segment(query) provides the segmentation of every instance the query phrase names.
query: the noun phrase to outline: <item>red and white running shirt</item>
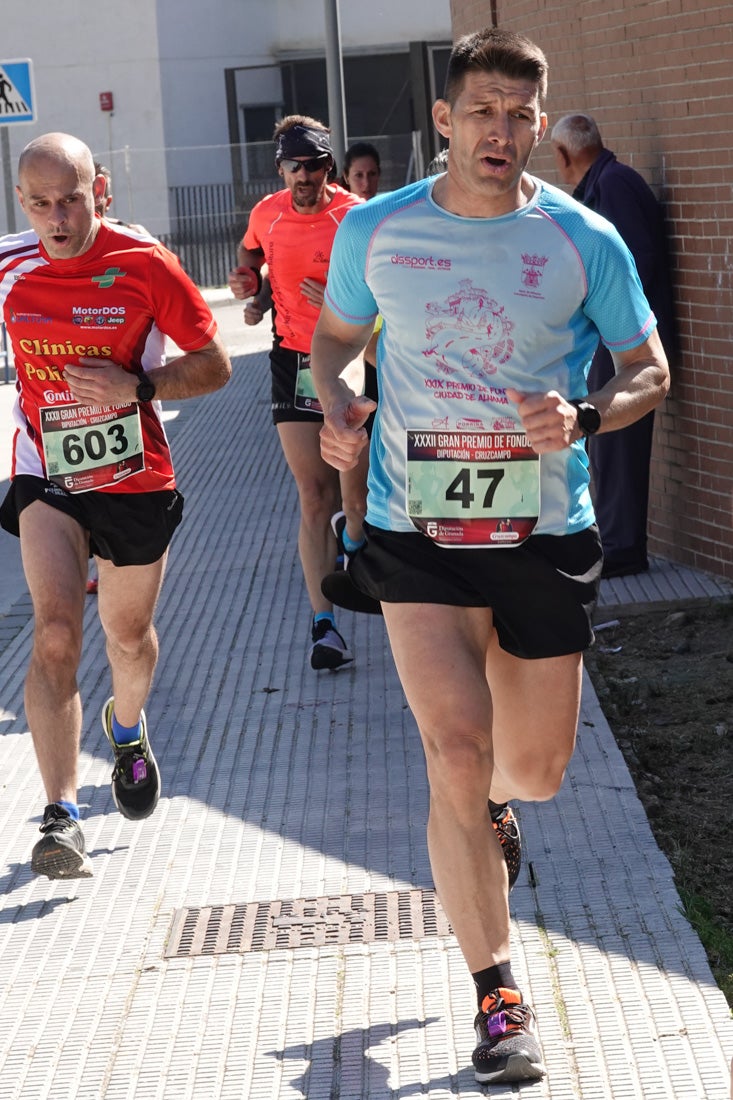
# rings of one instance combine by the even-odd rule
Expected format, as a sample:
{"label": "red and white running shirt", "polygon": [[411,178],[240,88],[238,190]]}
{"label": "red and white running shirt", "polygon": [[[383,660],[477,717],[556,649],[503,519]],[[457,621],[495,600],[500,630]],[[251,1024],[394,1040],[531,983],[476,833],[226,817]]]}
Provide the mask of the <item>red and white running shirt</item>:
{"label": "red and white running shirt", "polygon": [[[26,474],[48,477],[41,430],[41,409],[66,409],[64,416],[73,417],[75,401],[63,377],[64,366],[88,357],[108,359],[133,373],[158,367],[164,360],[165,336],[169,337],[185,352],[199,350],[211,341],[216,332],[216,322],[206,302],[172,253],[153,238],[144,238],[103,222],[91,248],[78,258],[60,261],[51,259],[32,230],[0,239],[0,305],[14,353],[18,393],[14,415],[16,424],[11,475]],[[140,442],[145,467],[103,487],[103,491],[135,493],[173,489],[176,481],[158,402],[139,404]],[[44,422],[55,417],[48,411],[43,414]]]}

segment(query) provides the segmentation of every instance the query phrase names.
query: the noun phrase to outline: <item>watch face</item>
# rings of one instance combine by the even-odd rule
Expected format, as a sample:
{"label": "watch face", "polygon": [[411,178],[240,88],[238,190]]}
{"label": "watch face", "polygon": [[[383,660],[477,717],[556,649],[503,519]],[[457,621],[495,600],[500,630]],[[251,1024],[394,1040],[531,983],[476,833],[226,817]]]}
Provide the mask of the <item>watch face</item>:
{"label": "watch face", "polygon": [[587,423],[587,431],[596,432],[600,426],[601,418],[597,409],[593,405],[588,405],[585,411],[585,419]]}
{"label": "watch face", "polygon": [[586,402],[581,402],[577,405],[578,411],[578,422],[581,429],[585,434],[593,434],[598,431],[601,423],[601,419],[600,414],[594,406]]}
{"label": "watch face", "polygon": [[154,398],[156,391],[155,386],[151,380],[147,378],[142,378],[139,383],[136,389],[136,395],[139,402],[149,402]]}

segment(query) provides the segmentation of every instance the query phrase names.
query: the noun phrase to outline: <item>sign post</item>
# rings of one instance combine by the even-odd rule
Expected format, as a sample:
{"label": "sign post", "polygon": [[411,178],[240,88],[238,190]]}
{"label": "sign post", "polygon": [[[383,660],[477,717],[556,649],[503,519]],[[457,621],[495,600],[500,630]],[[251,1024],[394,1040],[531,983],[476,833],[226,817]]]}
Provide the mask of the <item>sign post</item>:
{"label": "sign post", "polygon": [[347,144],[347,132],[341,38],[339,4],[339,0],[326,0],[325,7],[326,31],[326,64],[327,76],[328,122],[331,130],[333,151],[337,163],[342,167]]}
{"label": "sign post", "polygon": [[11,233],[16,231],[14,196],[12,170],[10,159],[9,126],[36,122],[35,97],[33,83],[32,62],[29,58],[0,61],[0,150],[2,157],[7,229]]}

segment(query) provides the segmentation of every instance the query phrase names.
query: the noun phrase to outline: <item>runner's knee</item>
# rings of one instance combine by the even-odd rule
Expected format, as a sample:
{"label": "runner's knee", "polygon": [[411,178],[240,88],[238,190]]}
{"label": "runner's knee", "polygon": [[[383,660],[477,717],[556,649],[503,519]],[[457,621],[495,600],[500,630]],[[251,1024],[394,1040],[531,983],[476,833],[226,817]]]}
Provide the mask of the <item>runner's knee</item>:
{"label": "runner's knee", "polygon": [[57,670],[64,676],[69,670],[76,670],[81,656],[82,632],[80,626],[75,623],[72,617],[58,614],[50,618],[37,619],[33,639],[34,656],[50,677]]}
{"label": "runner's knee", "polygon": [[148,648],[155,639],[155,633],[151,621],[146,618],[127,618],[118,622],[106,623],[105,629],[108,645],[117,649],[129,657],[135,657]]}
{"label": "runner's knee", "polygon": [[502,776],[512,792],[512,796],[524,801],[546,801],[552,799],[558,793],[563,781],[568,760],[565,754],[532,752],[514,761],[511,767],[502,767]]}
{"label": "runner's knee", "polygon": [[309,478],[298,482],[298,489],[301,511],[304,517],[318,517],[325,516],[328,521],[335,510],[338,503],[337,483],[332,479]]}
{"label": "runner's knee", "polygon": [[478,732],[474,734],[461,734],[426,743],[426,758],[431,797],[439,805],[447,805],[458,818],[473,814],[477,805],[484,810],[490,787],[493,763],[493,756],[488,738]]}

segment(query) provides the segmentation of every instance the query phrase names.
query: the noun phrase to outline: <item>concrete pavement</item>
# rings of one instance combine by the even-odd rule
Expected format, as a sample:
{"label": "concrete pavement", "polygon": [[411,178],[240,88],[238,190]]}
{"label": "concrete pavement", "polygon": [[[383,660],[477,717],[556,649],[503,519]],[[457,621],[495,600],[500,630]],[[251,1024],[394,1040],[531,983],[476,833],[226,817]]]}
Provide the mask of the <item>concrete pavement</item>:
{"label": "concrete pavement", "polygon": [[[163,778],[163,796],[153,818],[134,825],[116,813],[109,787],[111,760],[98,715],[110,688],[95,600],[87,601],[80,683],[84,704],[80,798],[94,878],[65,884],[34,877],[28,863],[45,803],[21,700],[33,626],[14,539],[0,542],[5,577],[0,620],[0,1100],[372,1100],[523,1095],[554,1100],[727,1100],[733,1025],[697,938],[683,917],[669,864],[654,840],[636,791],[589,682],[585,680],[578,746],[560,795],[548,805],[520,805],[526,860],[511,899],[515,971],[537,1014],[549,1076],[534,1086],[480,1089],[470,1068],[474,1004],[470,978],[434,898],[425,842],[427,791],[419,739],[393,668],[381,619],[342,613],[338,622],[356,652],[355,666],[337,674],[313,673],[306,665],[309,617],[296,551],[297,500],[268,417],[267,330],[240,327],[241,307],[224,292],[211,294],[226,341],[236,355],[233,382],[222,392],[168,408],[167,424],[187,514],[175,539],[157,618],[162,652],[147,716]],[[646,577],[603,583],[601,607],[638,600],[727,594],[730,584],[656,560]],[[0,387],[0,422],[7,433],[8,387]]]}

